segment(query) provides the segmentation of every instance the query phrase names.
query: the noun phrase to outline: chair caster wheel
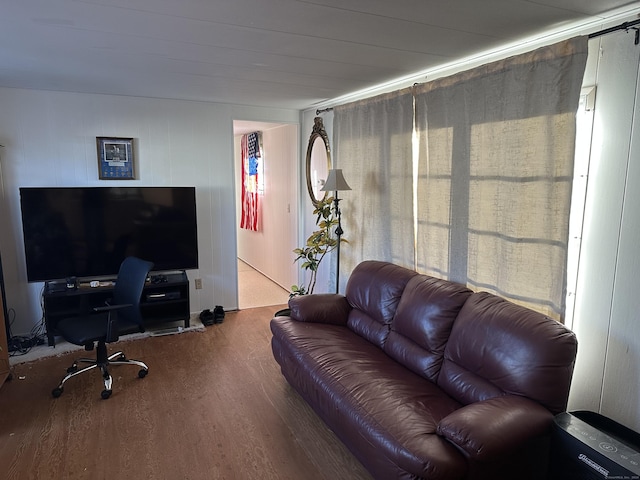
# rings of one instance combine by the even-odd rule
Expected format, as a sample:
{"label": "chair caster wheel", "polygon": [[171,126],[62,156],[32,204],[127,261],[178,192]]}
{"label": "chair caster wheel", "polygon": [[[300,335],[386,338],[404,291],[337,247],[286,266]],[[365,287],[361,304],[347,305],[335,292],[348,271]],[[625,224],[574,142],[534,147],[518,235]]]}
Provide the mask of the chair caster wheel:
{"label": "chair caster wheel", "polygon": [[112,392],[112,390],[106,390],[106,389],[102,391],[101,394],[102,399],[106,400],[107,399],[111,396]]}
{"label": "chair caster wheel", "polygon": [[67,369],[67,373],[74,373],[78,370],[77,365],[73,365]]}
{"label": "chair caster wheel", "polygon": [[52,390],[52,395],[54,398],[58,398],[63,392],[63,388],[57,387]]}
{"label": "chair caster wheel", "polygon": [[139,378],[144,378],[148,374],[148,370],[142,369],[138,372],[138,373]]}

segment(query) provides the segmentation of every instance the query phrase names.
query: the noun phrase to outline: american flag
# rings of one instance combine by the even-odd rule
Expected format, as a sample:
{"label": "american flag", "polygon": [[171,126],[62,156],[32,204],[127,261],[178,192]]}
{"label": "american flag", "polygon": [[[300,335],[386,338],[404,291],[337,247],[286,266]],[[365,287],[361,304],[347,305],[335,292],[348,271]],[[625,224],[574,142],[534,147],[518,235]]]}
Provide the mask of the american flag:
{"label": "american flag", "polygon": [[252,133],[243,135],[241,139],[242,163],[242,205],[241,228],[254,231],[258,231],[258,219],[259,215],[258,202],[258,163],[261,159],[259,132]]}

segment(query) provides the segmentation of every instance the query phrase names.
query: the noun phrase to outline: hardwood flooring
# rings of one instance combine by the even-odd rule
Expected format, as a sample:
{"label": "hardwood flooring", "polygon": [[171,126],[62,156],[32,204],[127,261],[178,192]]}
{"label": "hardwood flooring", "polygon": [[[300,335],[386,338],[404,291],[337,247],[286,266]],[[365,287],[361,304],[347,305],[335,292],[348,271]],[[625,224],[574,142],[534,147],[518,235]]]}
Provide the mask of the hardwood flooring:
{"label": "hardwood flooring", "polygon": [[0,388],[0,477],[13,480],[78,479],[190,479],[285,479],[298,480],[371,479],[367,472],[283,378],[271,353],[269,323],[273,313],[284,305],[228,312],[223,324],[209,326],[205,331],[122,341],[117,345],[130,357],[145,361],[151,370],[144,380],[137,377],[137,367],[113,366],[111,373],[114,378],[113,395],[107,401],[100,398],[102,387],[100,375],[95,371],[69,380],[61,397],[55,400],[50,394],[78,351],[14,366],[13,379]]}

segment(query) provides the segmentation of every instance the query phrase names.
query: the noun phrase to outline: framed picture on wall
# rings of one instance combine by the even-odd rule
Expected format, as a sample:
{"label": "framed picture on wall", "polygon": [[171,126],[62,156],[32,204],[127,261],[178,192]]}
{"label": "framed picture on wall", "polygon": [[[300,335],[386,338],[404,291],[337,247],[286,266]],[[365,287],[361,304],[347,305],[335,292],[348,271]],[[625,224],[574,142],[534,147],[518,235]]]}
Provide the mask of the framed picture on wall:
{"label": "framed picture on wall", "polygon": [[135,164],[133,144],[133,138],[111,137],[96,137],[99,174],[99,179],[104,180],[130,180],[135,179]]}

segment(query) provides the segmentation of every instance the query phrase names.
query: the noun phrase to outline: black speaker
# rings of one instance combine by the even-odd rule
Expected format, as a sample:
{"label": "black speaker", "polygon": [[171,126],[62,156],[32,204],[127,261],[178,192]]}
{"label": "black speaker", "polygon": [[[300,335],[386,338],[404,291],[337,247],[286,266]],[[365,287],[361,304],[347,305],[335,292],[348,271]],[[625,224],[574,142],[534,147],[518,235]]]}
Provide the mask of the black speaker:
{"label": "black speaker", "polygon": [[578,411],[561,413],[555,417],[552,433],[550,467],[550,480],[624,479],[629,480],[640,479],[640,434],[608,418],[594,412]]}

